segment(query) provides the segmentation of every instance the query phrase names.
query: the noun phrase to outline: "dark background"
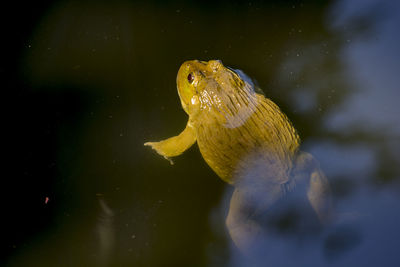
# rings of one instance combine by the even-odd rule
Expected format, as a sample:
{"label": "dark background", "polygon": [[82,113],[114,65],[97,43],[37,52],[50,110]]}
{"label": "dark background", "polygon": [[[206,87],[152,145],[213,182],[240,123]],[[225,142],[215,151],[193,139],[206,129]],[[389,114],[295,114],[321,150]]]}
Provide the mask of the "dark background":
{"label": "dark background", "polygon": [[225,65],[242,70],[256,81],[268,97],[278,104],[294,123],[304,142],[304,148],[319,159],[331,182],[338,212],[347,223],[340,235],[328,235],[296,252],[290,238],[283,237],[271,245],[263,262],[271,266],[300,264],[319,266],[326,264],[337,266],[397,266],[399,241],[399,133],[399,64],[398,5],[393,1],[351,1],[225,1],[221,2],[153,1],[59,1],[17,2],[5,5],[1,19],[2,30],[0,74],[2,78],[4,165],[2,180],[3,225],[1,262],[8,266],[160,266],[241,266],[245,264],[231,244],[224,225],[231,188],[220,180],[204,162],[196,146],[174,160],[173,166],[143,145],[145,141],[160,140],[177,134],[184,128],[187,118],[180,105],[175,80],[180,63],[190,59],[221,59]]}

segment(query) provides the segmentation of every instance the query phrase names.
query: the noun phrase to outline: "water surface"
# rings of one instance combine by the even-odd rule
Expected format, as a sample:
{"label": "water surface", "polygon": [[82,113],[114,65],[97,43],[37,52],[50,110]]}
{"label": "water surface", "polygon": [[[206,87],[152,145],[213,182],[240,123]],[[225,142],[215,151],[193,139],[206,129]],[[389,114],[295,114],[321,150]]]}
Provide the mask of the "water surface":
{"label": "water surface", "polygon": [[9,175],[3,177],[7,224],[3,243],[5,254],[2,260],[9,266],[244,266],[249,263],[232,244],[224,224],[232,188],[220,180],[205,163],[195,145],[172,165],[142,145],[147,140],[159,140],[178,134],[185,126],[187,118],[180,105],[175,82],[177,70],[183,61],[191,59],[219,59],[232,68],[244,70],[291,119],[303,140],[303,149],[312,153],[320,162],[331,183],[335,207],[342,220],[315,240],[297,243],[292,235],[271,238],[260,266],[398,266],[400,238],[399,224],[400,132],[399,100],[400,38],[398,32],[400,5],[393,1],[349,1],[294,1],[197,3],[169,2],[81,2],[56,1],[31,8],[12,31],[9,68],[3,68],[9,120],[7,124],[7,151]]}

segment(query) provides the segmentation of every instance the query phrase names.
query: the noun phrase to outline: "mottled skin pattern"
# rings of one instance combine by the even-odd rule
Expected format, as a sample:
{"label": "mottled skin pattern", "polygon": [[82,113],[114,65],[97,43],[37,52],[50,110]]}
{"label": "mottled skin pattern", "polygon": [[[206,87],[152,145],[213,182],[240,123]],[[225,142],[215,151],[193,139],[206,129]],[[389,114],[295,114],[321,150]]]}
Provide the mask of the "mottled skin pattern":
{"label": "mottled skin pattern", "polygon": [[226,223],[232,239],[239,248],[246,253],[252,250],[259,236],[265,232],[256,218],[265,212],[297,184],[303,183],[307,189],[304,194],[320,219],[326,222],[330,212],[329,184],[317,163],[310,154],[299,151],[300,139],[296,131],[284,113],[270,100],[255,92],[253,84],[243,73],[224,67],[220,60],[212,60],[207,62],[194,60],[183,63],[177,75],[177,85],[182,107],[189,116],[185,130],[177,136],[158,142],[145,142],[165,158],[178,156],[196,142],[204,159],[221,179],[233,185],[235,189],[231,201]]}

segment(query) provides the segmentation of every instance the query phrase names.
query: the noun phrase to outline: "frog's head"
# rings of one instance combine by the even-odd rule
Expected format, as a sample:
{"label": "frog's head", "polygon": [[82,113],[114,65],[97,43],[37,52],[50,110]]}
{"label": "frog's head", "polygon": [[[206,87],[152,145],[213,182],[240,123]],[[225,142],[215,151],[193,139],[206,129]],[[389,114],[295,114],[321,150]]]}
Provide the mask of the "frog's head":
{"label": "frog's head", "polygon": [[208,110],[207,114],[212,114],[215,118],[223,116],[227,127],[234,127],[238,126],[240,121],[247,117],[252,113],[252,109],[248,104],[250,98],[254,96],[254,86],[250,79],[240,70],[234,70],[223,65],[221,61],[217,60],[203,61],[194,60],[183,63],[178,72],[177,81],[178,92],[181,100],[182,106],[187,114],[193,118],[201,111]]}
{"label": "frog's head", "polygon": [[182,64],[178,72],[177,78],[177,82],[178,94],[179,94],[183,109],[191,116],[195,111],[199,109],[200,105],[200,95],[203,90],[207,87],[218,86],[215,76],[218,71],[224,68],[221,61],[217,60],[203,61],[194,60],[190,61],[187,61]]}

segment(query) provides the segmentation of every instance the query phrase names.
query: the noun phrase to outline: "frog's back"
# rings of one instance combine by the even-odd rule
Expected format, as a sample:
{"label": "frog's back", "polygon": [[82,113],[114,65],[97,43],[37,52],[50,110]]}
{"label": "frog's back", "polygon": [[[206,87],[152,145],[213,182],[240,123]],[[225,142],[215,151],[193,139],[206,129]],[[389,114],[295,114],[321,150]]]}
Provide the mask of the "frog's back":
{"label": "frog's back", "polygon": [[197,139],[199,147],[203,157],[212,169],[224,180],[229,183],[235,183],[248,175],[250,170],[252,174],[261,176],[269,181],[282,184],[288,181],[293,158],[298,148],[300,140],[296,131],[286,116],[277,105],[262,95],[255,93],[253,87],[246,83],[244,86],[219,90],[210,87],[206,93],[213,105],[208,105],[205,112],[201,112],[196,121]]}

